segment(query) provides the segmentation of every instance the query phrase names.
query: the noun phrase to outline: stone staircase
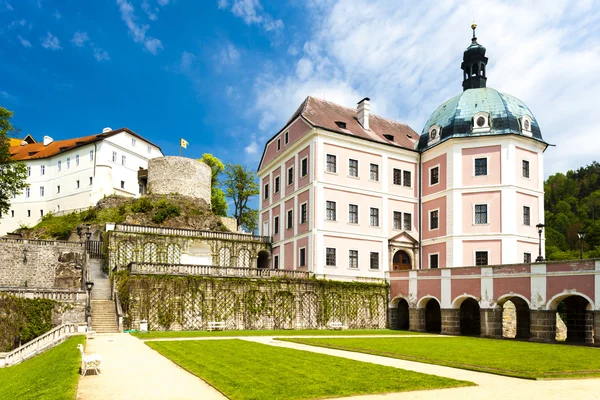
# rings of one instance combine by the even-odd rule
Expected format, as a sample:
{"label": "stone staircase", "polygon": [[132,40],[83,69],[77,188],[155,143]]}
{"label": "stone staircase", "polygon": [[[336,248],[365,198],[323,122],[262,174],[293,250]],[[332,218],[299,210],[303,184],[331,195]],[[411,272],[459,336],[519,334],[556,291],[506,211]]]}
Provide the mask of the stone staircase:
{"label": "stone staircase", "polygon": [[91,294],[91,303],[92,329],[98,333],[110,333],[119,332],[118,327],[114,301],[111,298],[111,286],[110,279],[102,272],[102,260],[96,259],[90,259],[90,275],[94,285]]}

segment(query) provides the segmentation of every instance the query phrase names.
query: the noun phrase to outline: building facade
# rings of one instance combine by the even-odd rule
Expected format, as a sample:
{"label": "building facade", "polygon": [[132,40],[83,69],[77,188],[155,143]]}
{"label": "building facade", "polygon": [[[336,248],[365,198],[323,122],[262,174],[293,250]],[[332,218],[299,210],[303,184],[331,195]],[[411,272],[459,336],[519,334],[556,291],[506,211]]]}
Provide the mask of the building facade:
{"label": "building facade", "polygon": [[543,153],[548,145],[542,138],[538,124],[532,113],[520,100],[487,87],[485,48],[478,43],[475,34],[463,57],[463,92],[444,103],[432,114],[419,135],[406,125],[370,114],[369,98],[362,99],[355,110],[309,96],[280,132],[266,143],[258,172],[261,183],[260,227],[262,234],[273,236],[272,267],[308,271],[334,278],[372,277],[383,278],[386,271],[394,270],[528,262],[536,258],[539,241],[536,224],[543,222]]}
{"label": "building facade", "polygon": [[136,197],[139,193],[138,178],[138,169],[147,167],[149,159],[163,156],[161,149],[127,128],[117,129],[105,128],[101,134],[66,140],[56,141],[46,136],[43,142],[31,143],[24,141],[20,145],[10,147],[10,152],[13,159],[26,162],[29,187],[13,198],[9,212],[0,219],[0,235],[13,231],[21,226],[33,226],[48,212],[64,212],[92,207],[103,197],[113,194]]}

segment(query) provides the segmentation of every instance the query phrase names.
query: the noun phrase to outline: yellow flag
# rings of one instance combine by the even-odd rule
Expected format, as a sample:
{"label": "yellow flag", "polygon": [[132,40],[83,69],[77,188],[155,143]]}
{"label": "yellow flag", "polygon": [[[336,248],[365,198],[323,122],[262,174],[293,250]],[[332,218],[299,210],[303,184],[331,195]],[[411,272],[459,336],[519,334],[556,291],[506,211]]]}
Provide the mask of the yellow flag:
{"label": "yellow flag", "polygon": [[180,140],[180,146],[183,148],[187,148],[187,147],[189,143],[185,140],[182,137]]}

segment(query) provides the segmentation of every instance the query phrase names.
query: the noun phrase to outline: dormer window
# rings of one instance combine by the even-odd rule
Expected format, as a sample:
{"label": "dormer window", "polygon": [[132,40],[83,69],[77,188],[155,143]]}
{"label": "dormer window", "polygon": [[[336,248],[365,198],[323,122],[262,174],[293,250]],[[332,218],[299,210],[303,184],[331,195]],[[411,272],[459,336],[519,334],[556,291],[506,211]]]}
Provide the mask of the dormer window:
{"label": "dormer window", "polygon": [[428,143],[431,144],[435,143],[439,141],[441,137],[441,129],[438,125],[434,125],[429,128],[428,139]]}
{"label": "dormer window", "polygon": [[482,133],[490,131],[490,123],[489,114],[485,112],[479,112],[474,115],[473,119],[472,132],[475,133]]}
{"label": "dormer window", "polygon": [[527,116],[529,115],[524,115],[520,120],[522,132],[523,135],[531,137],[532,135],[532,122],[531,117]]}
{"label": "dormer window", "polygon": [[389,134],[385,134],[383,135],[387,140],[391,141],[394,141],[394,136]]}
{"label": "dormer window", "polygon": [[340,128],[342,129],[346,129],[346,123],[341,121],[335,121],[336,125]]}

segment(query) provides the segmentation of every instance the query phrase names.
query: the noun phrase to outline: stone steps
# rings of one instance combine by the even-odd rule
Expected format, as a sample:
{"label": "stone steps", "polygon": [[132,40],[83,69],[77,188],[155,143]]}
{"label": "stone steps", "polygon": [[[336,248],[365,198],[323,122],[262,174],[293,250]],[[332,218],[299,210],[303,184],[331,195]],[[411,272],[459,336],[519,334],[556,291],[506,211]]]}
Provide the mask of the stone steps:
{"label": "stone steps", "polygon": [[91,300],[92,318],[92,329],[98,333],[109,333],[118,332],[118,326],[116,318],[116,312],[114,306],[114,302],[111,300]]}

